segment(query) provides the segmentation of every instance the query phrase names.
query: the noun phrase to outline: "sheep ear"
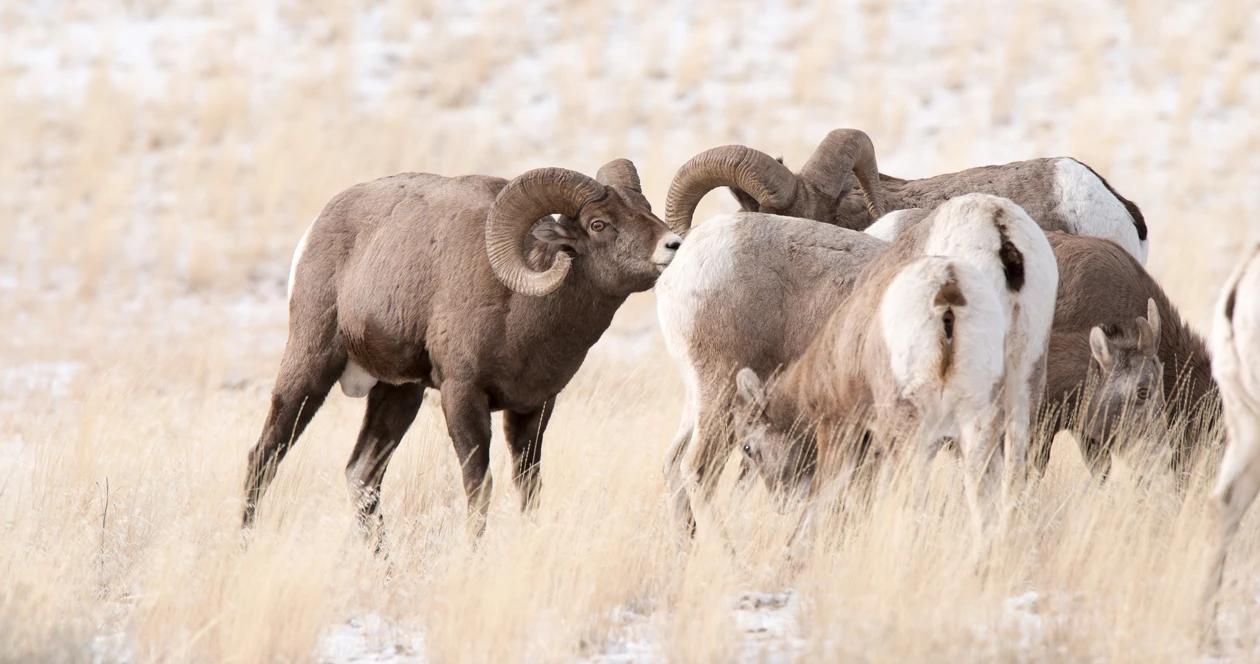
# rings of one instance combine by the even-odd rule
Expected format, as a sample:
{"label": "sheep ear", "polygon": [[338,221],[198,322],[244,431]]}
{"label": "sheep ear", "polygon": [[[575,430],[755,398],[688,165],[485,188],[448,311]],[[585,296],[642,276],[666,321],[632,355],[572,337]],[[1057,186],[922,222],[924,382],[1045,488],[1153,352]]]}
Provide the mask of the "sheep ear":
{"label": "sheep ear", "polygon": [[1110,343],[1101,327],[1096,326],[1091,329],[1090,336],[1090,345],[1091,353],[1095,361],[1105,370],[1110,369],[1115,361],[1111,351]]}
{"label": "sheep ear", "polygon": [[755,198],[742,190],[735,187],[730,187],[729,190],[740,206],[742,211],[759,212],[759,205]]}
{"label": "sheep ear", "polygon": [[532,235],[539,241],[551,244],[571,244],[580,237],[575,231],[573,223],[567,217],[559,216],[549,216],[541,219],[533,226]]}
{"label": "sheep ear", "polygon": [[1157,334],[1153,329],[1149,322],[1144,317],[1139,317],[1135,319],[1138,336],[1137,345],[1139,351],[1145,356],[1149,357],[1155,355],[1157,350]]}
{"label": "sheep ear", "polygon": [[1153,355],[1158,351],[1160,339],[1161,325],[1161,318],[1155,302],[1153,298],[1148,298],[1146,319],[1150,328],[1152,334],[1151,347],[1148,355]]}
{"label": "sheep ear", "polygon": [[736,380],[737,393],[740,399],[747,405],[753,405],[764,411],[766,404],[766,397],[764,384],[752,369],[744,367],[737,373]]}

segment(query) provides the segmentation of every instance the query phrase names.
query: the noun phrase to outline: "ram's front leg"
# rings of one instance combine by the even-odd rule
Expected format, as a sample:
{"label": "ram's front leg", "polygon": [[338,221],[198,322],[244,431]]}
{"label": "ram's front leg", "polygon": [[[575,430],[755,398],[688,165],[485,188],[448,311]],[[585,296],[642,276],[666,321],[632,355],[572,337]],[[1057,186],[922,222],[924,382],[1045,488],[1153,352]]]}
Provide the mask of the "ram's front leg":
{"label": "ram's front leg", "polygon": [[484,530],[487,510],[492,487],[492,479],[489,473],[489,447],[491,439],[490,416],[488,400],[484,392],[471,383],[453,383],[447,383],[441,387],[441,400],[449,434],[462,469],[463,482],[468,502],[469,532],[478,537]]}

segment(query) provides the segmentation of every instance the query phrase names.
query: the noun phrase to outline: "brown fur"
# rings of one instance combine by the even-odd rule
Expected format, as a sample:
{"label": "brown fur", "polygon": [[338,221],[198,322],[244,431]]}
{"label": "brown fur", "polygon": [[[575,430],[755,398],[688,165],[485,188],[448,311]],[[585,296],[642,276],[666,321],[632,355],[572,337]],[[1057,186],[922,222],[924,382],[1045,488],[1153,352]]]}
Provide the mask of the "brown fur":
{"label": "brown fur", "polygon": [[[289,335],[265,425],[249,460],[243,521],[247,526],[278,465],[351,360],[379,380],[368,396],[367,413],[347,474],[365,520],[376,515],[379,488],[388,460],[419,409],[425,388],[440,389],[447,426],[461,466],[473,516],[483,512],[490,485],[488,473],[491,411],[505,410],[504,423],[525,505],[535,497],[542,435],[555,400],[628,295],[652,287],[660,270],[651,261],[656,245],[669,233],[640,192],[630,186],[609,183],[604,196],[583,206],[576,219],[540,219],[534,230],[547,229],[547,243],[526,234],[521,240],[535,269],[541,269],[558,250],[576,255],[569,275],[555,292],[538,298],[510,291],[493,273],[486,250],[486,217],[507,180],[482,176],[446,177],[412,172],[359,184],[334,197],[314,223],[296,270],[290,307]],[[612,226],[597,234],[589,225],[597,218]]]}
{"label": "brown fur", "polygon": [[[1059,199],[1055,189],[1055,167],[1058,157],[1034,159],[972,168],[925,178],[908,180],[880,173],[878,177],[877,195],[883,213],[912,208],[932,209],[950,198],[969,193],[985,193],[1009,198],[1024,209],[1044,230],[1071,232],[1069,224],[1056,209]],[[844,148],[831,135],[796,176],[796,189],[788,205],[780,207],[763,207],[750,195],[731,187],[743,210],[806,218],[857,230],[865,229],[875,221],[868,196],[862,195],[854,172],[836,173],[819,167],[818,153],[828,146],[833,151]],[[1090,171],[1124,206],[1132,219],[1139,239],[1146,240],[1148,230],[1138,206],[1117,193],[1108,182],[1087,165],[1075,160]]]}
{"label": "brown fur", "polygon": [[[1091,362],[1088,337],[1090,329],[1097,325],[1110,326],[1108,335],[1122,340],[1133,333],[1132,321],[1145,314],[1147,298],[1154,299],[1161,318],[1159,357],[1165,367],[1164,386],[1168,412],[1172,418],[1189,417],[1197,413],[1209,414],[1219,410],[1219,399],[1211,372],[1210,356],[1205,341],[1185,323],[1162,289],[1137,261],[1113,243],[1096,238],[1050,232],[1048,236],[1059,266],[1060,278],[1052,335],[1046,394],[1050,405],[1070,403],[1087,377]],[[1044,450],[1037,464],[1043,467],[1049,453]],[[1070,413],[1072,406],[1059,409]]]}

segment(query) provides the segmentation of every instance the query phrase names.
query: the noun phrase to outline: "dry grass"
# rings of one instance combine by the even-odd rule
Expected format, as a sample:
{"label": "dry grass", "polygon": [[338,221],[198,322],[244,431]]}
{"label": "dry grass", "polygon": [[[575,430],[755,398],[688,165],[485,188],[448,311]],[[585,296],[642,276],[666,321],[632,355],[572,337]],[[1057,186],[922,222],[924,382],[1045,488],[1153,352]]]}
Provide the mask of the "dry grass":
{"label": "dry grass", "polygon": [[[831,12],[792,2],[766,11],[623,8],[388,2],[368,11],[322,2],[254,10],[158,3],[109,12],[90,2],[0,9],[0,334],[0,660],[299,661],[323,658],[346,629],[368,640],[357,649],[414,651],[434,661],[556,661],[611,653],[694,662],[765,656],[883,661],[1005,659],[1185,661],[1196,656],[1197,595],[1205,554],[1206,466],[1182,499],[1164,480],[1121,471],[1106,486],[1091,485],[1072,445],[1058,445],[1050,474],[1018,501],[1010,528],[977,566],[953,462],[937,461],[926,508],[896,490],[865,510],[832,514],[805,558],[789,565],[781,549],[794,521],[771,510],[760,491],[727,509],[736,555],[709,531],[686,553],[675,545],[659,468],[678,413],[679,385],[655,335],[651,295],[632,299],[562,399],[546,445],[541,509],[522,516],[496,439],[496,494],[487,534],[475,547],[466,539],[457,470],[433,394],[386,476],[384,509],[391,527],[389,559],[376,559],[356,538],[341,472],[363,404],[335,396],[283,467],[246,548],[236,528],[244,456],[259,428],[284,335],[283,281],[294,241],[328,198],[350,183],[404,170],[508,175],[550,163],[589,171],[622,154],[639,163],[650,199],[661,202],[673,168],[699,149],[739,140],[799,163],[828,128],[857,125],[873,133],[883,170],[903,176],[1045,154],[1073,154],[1094,165],[1143,209],[1152,228],[1152,270],[1192,321],[1201,323],[1241,243],[1259,235],[1260,14],[1246,1],[1204,8],[1136,2],[1011,10],[869,3]],[[1226,598],[1227,655],[1255,656],[1260,542],[1251,523],[1237,542]],[[724,196],[711,196],[701,212],[730,208]]]}

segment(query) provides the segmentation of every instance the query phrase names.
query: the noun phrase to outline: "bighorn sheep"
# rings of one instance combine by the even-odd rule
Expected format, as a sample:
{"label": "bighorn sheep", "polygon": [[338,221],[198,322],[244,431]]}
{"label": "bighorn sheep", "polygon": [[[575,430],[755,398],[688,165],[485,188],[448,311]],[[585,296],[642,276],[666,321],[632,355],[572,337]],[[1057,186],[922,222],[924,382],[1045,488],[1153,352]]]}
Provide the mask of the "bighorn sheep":
{"label": "bighorn sheep", "polygon": [[339,379],[347,395],[368,398],[366,417],[345,473],[365,528],[379,527],[379,490],[389,458],[418,412],[426,387],[440,390],[447,427],[460,463],[474,531],[482,529],[491,486],[488,473],[491,411],[504,410],[504,428],[524,509],[536,500],[542,439],[557,397],[629,294],[650,289],[682,242],[652,212],[631,162],[617,159],[601,167],[595,179],[559,167],[531,170],[511,181],[485,176],[444,177],[430,174],[402,174],[357,185],[334,197],[316,220],[293,257],[289,335],[263,430],[249,457],[242,522],[247,526],[279,463]]}
{"label": "bighorn sheep", "polygon": [[[1009,337],[1014,336],[1006,293],[1023,290],[1025,260],[989,212],[989,234],[970,224],[949,225],[948,207],[927,239],[953,240],[945,255],[916,256],[916,251],[893,247],[872,262],[859,285],[800,357],[769,388],[747,367],[737,373],[737,393],[753,410],[753,418],[738,421],[744,453],[771,487],[801,495],[818,486],[816,468],[851,476],[869,444],[877,456],[910,454],[929,460],[945,436],[957,437],[964,459],[967,496],[979,534],[991,523],[997,483],[1004,404],[996,396],[1012,387],[1005,377]],[[869,413],[870,442],[855,444],[846,438],[854,414]],[[1048,247],[1044,247],[1049,273],[1040,264],[1030,279],[1055,278]],[[1049,311],[1040,319],[1042,348],[1049,333]],[[1045,242],[1038,228],[1024,216],[1033,236]],[[995,281],[990,268],[995,266],[1000,277]],[[1047,295],[1046,309],[1053,301],[1052,290]],[[977,250],[989,243],[988,256]]]}
{"label": "bighorn sheep", "polygon": [[[1047,393],[1054,404],[1052,412],[1055,420],[1047,429],[1053,432],[1070,428],[1076,435],[1083,459],[1095,476],[1105,479],[1110,471],[1112,449],[1118,448],[1116,436],[1139,431],[1163,419],[1165,405],[1163,364],[1158,355],[1160,323],[1158,309],[1153,299],[1148,299],[1147,317],[1136,317],[1131,324],[1094,325],[1085,335],[1078,331],[1055,330],[1051,338],[1051,362],[1048,375]],[[1047,440],[1038,454],[1037,468],[1044,472],[1051,446]]]}
{"label": "bighorn sheep", "polygon": [[[1049,240],[1059,266],[1060,282],[1051,341],[1046,398],[1056,419],[1048,424],[1050,432],[1071,428],[1077,435],[1083,457],[1094,472],[1104,477],[1111,461],[1109,438],[1118,415],[1127,411],[1129,422],[1139,428],[1164,416],[1183,424],[1196,416],[1213,417],[1218,401],[1207,345],[1183,320],[1160,286],[1139,263],[1113,243],[1095,238],[1049,233]],[[1189,434],[1174,443],[1171,459],[1174,469],[1185,470],[1191,451]],[[1051,451],[1046,444],[1035,459],[1036,468],[1043,471]],[[1088,386],[1090,371],[1097,373],[1101,384]],[[1093,402],[1082,408],[1081,395]]]}
{"label": "bighorn sheep", "polygon": [[1212,373],[1218,383],[1222,402],[1227,443],[1213,497],[1216,510],[1217,549],[1207,581],[1206,597],[1212,608],[1212,632],[1215,627],[1216,596],[1221,585],[1228,549],[1246,513],[1260,490],[1260,245],[1256,245],[1227,282],[1216,305],[1211,342],[1213,352]]}
{"label": "bighorn sheep", "polygon": [[859,232],[791,217],[746,212],[716,217],[695,228],[657,284],[656,295],[659,321],[666,345],[682,376],[685,391],[680,421],[664,470],[678,522],[694,529],[691,488],[699,488],[697,507],[708,503],[722,466],[733,448],[731,382],[736,369],[747,366],[764,376],[799,356],[845,296],[855,288],[860,271],[887,247],[887,243]]}
{"label": "bighorn sheep", "polygon": [[[665,468],[680,522],[693,526],[691,491],[698,489],[707,502],[720,467],[734,445],[728,384],[735,369],[746,366],[764,375],[796,358],[844,298],[869,277],[860,275],[869,263],[882,265],[885,243],[861,233],[773,215],[741,213],[700,225],[658,285],[658,311],[667,346],[682,370],[687,393],[682,420]],[[924,254],[954,256],[980,268],[991,281],[1004,284],[999,296],[1011,333],[1005,336],[1003,383],[999,406],[1013,462],[1022,465],[1026,453],[1033,396],[1039,395],[1057,277],[1052,255],[1043,233],[1022,210],[1008,200],[980,193],[954,198],[931,213],[927,221],[889,249],[903,262]]]}
{"label": "bighorn sheep", "polygon": [[[698,203],[708,191],[724,185],[731,188],[744,210],[806,218],[861,231],[886,212],[912,208],[932,209],[951,197],[976,192],[1006,197],[1018,204],[1044,229],[1105,238],[1114,241],[1142,263],[1148,251],[1146,224],[1138,207],[1118,194],[1100,175],[1073,158],[1044,158],[983,167],[914,180],[905,180],[878,173],[874,147],[867,134],[855,129],[838,129],[830,132],[797,175],[771,156],[743,145],[727,145],[702,152],[681,167],[673,180],[667,197],[666,220],[675,232],[686,236]],[[862,188],[863,200],[851,195],[855,183]]]}

